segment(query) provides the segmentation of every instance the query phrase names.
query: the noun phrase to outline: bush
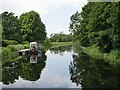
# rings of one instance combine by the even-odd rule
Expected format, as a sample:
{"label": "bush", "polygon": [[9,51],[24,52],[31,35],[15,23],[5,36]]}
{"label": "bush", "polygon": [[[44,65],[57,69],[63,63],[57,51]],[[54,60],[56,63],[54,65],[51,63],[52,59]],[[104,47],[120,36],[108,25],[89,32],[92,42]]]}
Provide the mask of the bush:
{"label": "bush", "polygon": [[25,44],[21,45],[23,44],[20,44],[16,45],[9,45],[6,47],[2,47],[2,54],[3,58],[4,58],[8,57],[6,58],[17,55],[18,52],[15,52],[22,49],[26,49],[29,48],[30,45],[29,44]]}
{"label": "bush", "polygon": [[28,41],[24,41],[24,42],[21,43],[23,44],[28,44],[29,42]]}
{"label": "bush", "polygon": [[16,50],[14,46],[10,45],[7,46],[7,51],[8,49],[13,52],[14,51]]}
{"label": "bush", "polygon": [[24,49],[24,46],[21,44],[16,45],[14,46],[15,50],[20,50]]}
{"label": "bush", "polygon": [[18,42],[14,40],[2,40],[2,46],[5,47],[9,45],[13,45],[18,44]]}
{"label": "bush", "polygon": [[26,49],[30,48],[30,44],[24,44],[23,47],[24,45],[24,49]]}
{"label": "bush", "polygon": [[4,58],[4,57],[9,55],[11,52],[11,50],[7,48],[2,48],[2,58]]}

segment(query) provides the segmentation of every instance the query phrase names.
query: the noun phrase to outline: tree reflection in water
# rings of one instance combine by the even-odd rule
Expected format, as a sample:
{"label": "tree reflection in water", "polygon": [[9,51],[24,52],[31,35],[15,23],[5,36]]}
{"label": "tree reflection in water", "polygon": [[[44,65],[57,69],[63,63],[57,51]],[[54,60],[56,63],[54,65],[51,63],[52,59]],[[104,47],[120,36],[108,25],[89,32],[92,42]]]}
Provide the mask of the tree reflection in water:
{"label": "tree reflection in water", "polygon": [[37,57],[37,63],[30,63],[30,56],[23,57],[23,58],[17,61],[11,62],[7,62],[3,65],[2,66],[2,80],[3,84],[10,85],[8,84],[12,84],[18,80],[19,78],[19,76],[25,80],[31,81],[35,81],[39,79],[41,74],[41,72],[45,66],[46,65],[46,61],[45,63],[47,56],[45,55],[45,51],[44,53],[43,51],[41,57]]}
{"label": "tree reflection in water", "polygon": [[51,48],[50,51],[51,53],[58,54],[63,56],[63,55],[65,51],[70,52],[72,51],[72,46],[63,46],[59,47]]}
{"label": "tree reflection in water", "polygon": [[69,68],[71,76],[72,83],[73,82],[77,84],[77,85],[81,84],[82,88],[120,88],[120,64],[119,66],[116,62],[116,66],[113,66],[103,60],[99,60],[92,58],[86,54],[81,52],[77,55],[73,55],[73,62],[71,62]]}

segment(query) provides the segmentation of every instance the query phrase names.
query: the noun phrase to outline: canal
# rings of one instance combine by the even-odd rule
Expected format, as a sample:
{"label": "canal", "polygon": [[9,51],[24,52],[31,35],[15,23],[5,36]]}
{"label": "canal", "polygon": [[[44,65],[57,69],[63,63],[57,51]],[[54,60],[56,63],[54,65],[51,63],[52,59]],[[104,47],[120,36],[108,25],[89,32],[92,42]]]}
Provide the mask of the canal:
{"label": "canal", "polygon": [[52,48],[46,51],[42,51],[42,54],[38,56],[33,56],[27,55],[23,57],[16,61],[11,62],[7,62],[2,65],[2,87],[5,88],[119,88],[120,86],[120,65],[116,63],[115,65],[112,65],[107,62],[104,60],[100,60],[92,57],[83,52],[79,51],[76,54],[72,46],[62,46],[64,47],[60,47]]}

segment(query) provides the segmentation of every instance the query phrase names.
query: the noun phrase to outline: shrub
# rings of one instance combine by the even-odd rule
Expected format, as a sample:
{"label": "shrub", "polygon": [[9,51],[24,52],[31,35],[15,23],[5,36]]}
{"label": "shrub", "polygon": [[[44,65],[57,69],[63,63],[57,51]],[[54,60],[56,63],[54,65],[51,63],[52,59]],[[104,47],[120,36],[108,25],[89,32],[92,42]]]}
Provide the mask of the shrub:
{"label": "shrub", "polygon": [[9,45],[13,45],[18,44],[18,42],[14,40],[2,40],[2,46],[5,47]]}
{"label": "shrub", "polygon": [[23,44],[28,44],[29,42],[28,41],[24,41],[24,42],[21,43]]}
{"label": "shrub", "polygon": [[24,49],[26,49],[30,48],[30,44],[24,44],[23,47],[24,45]]}
{"label": "shrub", "polygon": [[9,45],[5,48],[7,48],[7,50],[13,51],[12,52],[16,50],[14,46],[13,45]]}
{"label": "shrub", "polygon": [[2,51],[2,58],[4,58],[8,56],[12,53],[10,49],[5,47],[5,49],[3,46]]}
{"label": "shrub", "polygon": [[25,44],[21,45],[23,44],[19,44],[17,45],[9,45],[6,47],[2,47],[2,54],[3,58],[6,58],[7,56],[7,58],[12,56],[16,56],[18,52],[15,52],[22,49],[26,49],[29,48],[30,45],[29,44]]}
{"label": "shrub", "polygon": [[14,45],[15,50],[19,50],[24,49],[24,46],[21,44],[17,44],[19,45]]}

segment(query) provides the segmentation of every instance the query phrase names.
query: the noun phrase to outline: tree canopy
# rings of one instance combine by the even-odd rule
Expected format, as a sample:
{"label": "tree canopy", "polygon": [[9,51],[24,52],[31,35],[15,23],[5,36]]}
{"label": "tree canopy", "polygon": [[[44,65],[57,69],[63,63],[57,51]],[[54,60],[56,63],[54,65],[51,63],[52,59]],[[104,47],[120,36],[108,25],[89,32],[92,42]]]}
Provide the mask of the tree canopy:
{"label": "tree canopy", "polygon": [[21,27],[21,33],[23,37],[21,38],[25,41],[34,41],[41,40],[45,40],[46,36],[46,33],[45,26],[41,20],[41,19],[38,13],[34,11],[31,11],[27,13],[23,13],[20,17]]}
{"label": "tree canopy", "polygon": [[72,34],[65,34],[62,32],[58,33],[51,34],[49,40],[52,42],[71,42],[72,40]]}
{"label": "tree canopy", "polygon": [[82,12],[80,13],[77,12],[71,16],[70,21],[71,19],[70,26],[70,30],[73,34],[73,41],[77,41],[78,40],[82,46],[90,46],[96,44],[96,47],[100,49],[103,52],[109,52],[113,49],[119,49],[120,47],[120,32],[119,28],[120,28],[119,22],[120,18],[120,2],[90,2],[82,8]]}
{"label": "tree canopy", "polygon": [[15,40],[20,42],[21,40],[21,35],[20,28],[21,26],[19,21],[17,17],[18,16],[14,16],[14,13],[10,12],[11,13],[7,12],[3,12],[1,15],[2,17],[2,21],[1,19],[2,23],[2,38],[4,39],[11,40]]}
{"label": "tree canopy", "polygon": [[41,20],[40,16],[37,12],[33,11],[31,11],[27,13],[22,13],[24,14],[20,15],[19,19],[17,16],[15,16],[13,12],[4,12],[0,14],[1,17],[0,22],[1,23],[0,26],[0,28],[2,24],[2,36],[3,40],[6,39],[6,41],[9,40],[14,40],[19,42],[20,43],[24,41],[44,41],[46,37],[46,33],[45,26]]}

